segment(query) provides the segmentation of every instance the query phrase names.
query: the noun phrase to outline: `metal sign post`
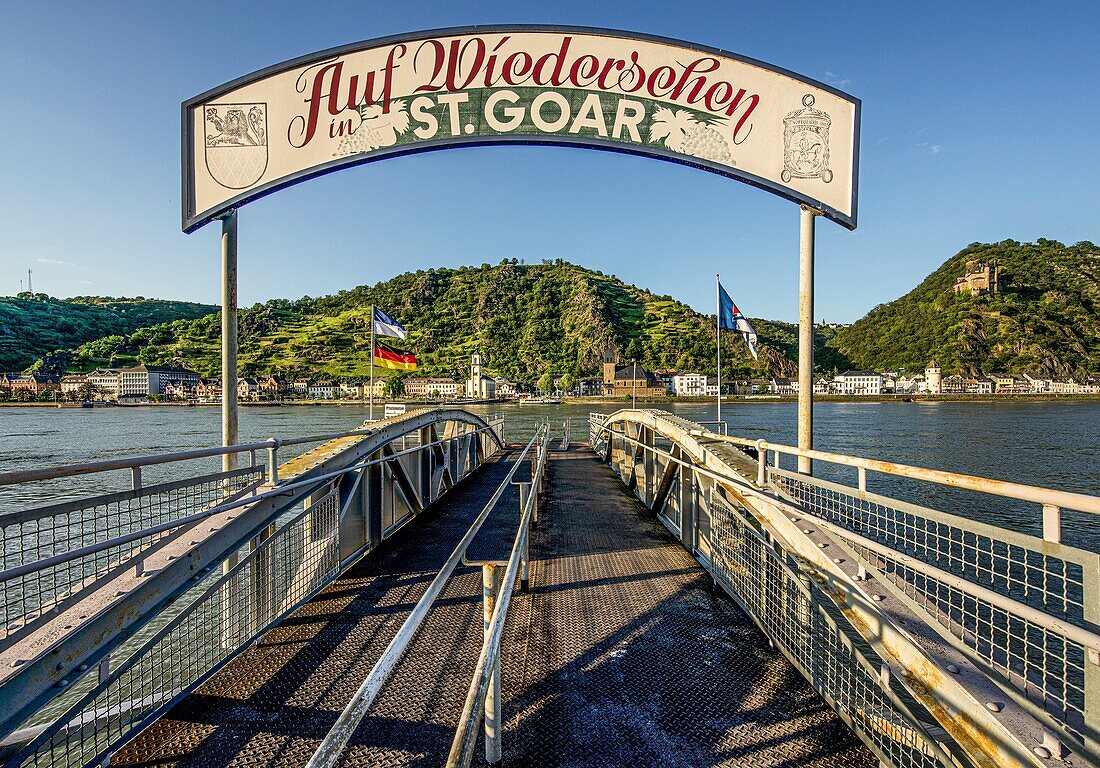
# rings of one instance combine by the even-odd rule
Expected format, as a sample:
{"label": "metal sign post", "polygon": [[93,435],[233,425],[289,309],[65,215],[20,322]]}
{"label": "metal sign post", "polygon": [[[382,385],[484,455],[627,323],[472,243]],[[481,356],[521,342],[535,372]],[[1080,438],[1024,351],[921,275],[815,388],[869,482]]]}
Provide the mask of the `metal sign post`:
{"label": "metal sign post", "polygon": [[[716,332],[717,354],[717,420],[719,423],[718,428],[721,429],[722,416],[721,409],[721,337],[720,333],[721,329],[721,298],[720,275],[716,273]],[[705,392],[705,381],[704,383],[704,394]]]}
{"label": "metal sign post", "polygon": [[[799,321],[798,374],[799,387],[798,396],[798,448],[808,450],[813,448],[813,380],[814,358],[813,331],[815,218],[819,213],[807,205],[801,205],[800,226]],[[798,472],[812,475],[812,459],[799,455],[798,462]]]}
{"label": "metal sign post", "polygon": [[[221,253],[222,259],[222,313],[221,320],[222,342],[222,435],[224,447],[238,443],[237,365],[238,353],[237,281],[237,211],[233,208],[222,219]],[[235,469],[237,465],[237,453],[223,455],[223,470]]]}
{"label": "metal sign post", "polygon": [[368,420],[374,422],[373,412],[374,404],[374,367],[375,343],[375,307],[371,304],[370,315],[370,325],[371,329],[370,344],[370,361],[369,404],[369,413]]}

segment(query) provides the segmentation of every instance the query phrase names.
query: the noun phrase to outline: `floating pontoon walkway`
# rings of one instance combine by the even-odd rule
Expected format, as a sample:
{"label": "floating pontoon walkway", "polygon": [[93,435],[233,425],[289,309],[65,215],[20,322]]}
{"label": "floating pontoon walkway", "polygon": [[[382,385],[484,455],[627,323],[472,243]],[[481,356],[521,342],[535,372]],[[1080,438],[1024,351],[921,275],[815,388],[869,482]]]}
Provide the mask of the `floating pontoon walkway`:
{"label": "floating pontoon walkway", "polygon": [[[503,763],[514,766],[873,766],[877,762],[833,712],[660,523],[589,449],[551,452],[546,501],[531,541],[531,590],[514,594],[503,643]],[[112,766],[304,766],[518,454],[512,450],[489,464],[234,660],[112,758]],[[446,760],[483,638],[481,568],[461,566],[342,755],[344,766],[440,766]],[[510,487],[469,552],[495,550],[515,535],[518,493]]]}

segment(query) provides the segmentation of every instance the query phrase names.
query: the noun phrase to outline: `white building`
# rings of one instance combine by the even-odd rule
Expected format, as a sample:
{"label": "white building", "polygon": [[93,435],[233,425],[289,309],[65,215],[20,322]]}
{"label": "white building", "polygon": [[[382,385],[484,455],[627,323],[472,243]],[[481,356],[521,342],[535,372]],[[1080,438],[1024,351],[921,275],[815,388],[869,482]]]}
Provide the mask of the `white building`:
{"label": "white building", "polygon": [[1080,386],[1076,381],[1072,379],[1056,379],[1051,381],[1050,393],[1058,395],[1080,394]]}
{"label": "white building", "polygon": [[926,367],[924,374],[926,385],[926,391],[931,394],[941,394],[942,390],[942,370],[938,362],[933,359]]}
{"label": "white building", "polygon": [[510,399],[515,397],[518,391],[517,384],[503,377],[497,377],[494,381],[496,394],[498,397]]}
{"label": "white building", "polygon": [[345,398],[360,399],[364,397],[368,392],[369,387],[362,382],[340,382],[339,389],[341,397]]}
{"label": "white building", "polygon": [[470,377],[466,383],[466,397],[470,399],[494,399],[496,395],[496,384],[493,378],[483,375],[481,367],[481,355],[475,352],[471,356],[471,370]]}
{"label": "white building", "polygon": [[335,399],[337,395],[338,389],[337,385],[331,382],[312,382],[308,385],[307,392],[307,397],[311,399]]}
{"label": "white building", "polygon": [[[718,384],[718,378],[715,374],[706,376],[705,395],[709,397],[717,397],[719,393]],[[730,394],[733,383],[729,380],[723,380],[722,385],[722,395]]]}
{"label": "white building", "polygon": [[461,383],[451,378],[437,377],[427,378],[408,378],[404,380],[404,394],[410,398],[454,399],[465,392],[467,383]]}
{"label": "white building", "polygon": [[81,374],[63,376],[60,381],[60,389],[63,394],[78,392],[88,383],[88,376]]}
{"label": "white building", "polygon": [[1025,374],[1025,378],[1029,383],[1031,392],[1037,394],[1045,394],[1050,392],[1052,383],[1050,379],[1038,378]]}
{"label": "white building", "polygon": [[237,384],[237,395],[239,400],[257,400],[259,391],[256,379],[245,377],[239,377]]}
{"label": "white building", "polygon": [[673,377],[673,394],[677,396],[703,396],[706,394],[707,376],[703,374],[693,373],[680,374]]}
{"label": "white building", "polygon": [[835,380],[839,385],[840,393],[846,395],[882,395],[883,376],[873,371],[859,370],[850,370],[838,375]]}
{"label": "white building", "polygon": [[118,370],[119,384],[117,397],[145,397],[163,395],[165,384],[170,381],[179,382],[187,386],[192,386],[198,383],[199,377],[197,373],[186,369],[170,367],[140,365],[132,368]]}
{"label": "white building", "polygon": [[925,377],[921,374],[917,374],[913,376],[908,376],[904,375],[898,378],[895,391],[899,394],[910,394],[923,393],[927,392],[927,383]]}
{"label": "white building", "polygon": [[788,396],[796,394],[797,388],[792,384],[791,379],[774,377],[770,381],[768,387],[768,391],[773,394],[777,394],[783,396]]}

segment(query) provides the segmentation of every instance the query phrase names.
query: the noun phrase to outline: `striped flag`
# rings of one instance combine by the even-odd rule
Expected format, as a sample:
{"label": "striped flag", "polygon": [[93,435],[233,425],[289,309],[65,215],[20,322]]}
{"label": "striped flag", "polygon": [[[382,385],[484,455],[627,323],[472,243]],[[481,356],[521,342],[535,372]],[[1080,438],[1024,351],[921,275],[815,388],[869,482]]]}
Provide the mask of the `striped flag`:
{"label": "striped flag", "polygon": [[395,350],[380,342],[375,345],[373,353],[373,360],[374,364],[384,368],[396,370],[413,371],[417,369],[417,363],[415,355]]}
{"label": "striped flag", "polygon": [[758,359],[757,344],[757,337],[750,323],[740,311],[729,295],[719,283],[718,289],[719,293],[719,329],[734,330],[741,332],[754,359]]}
{"label": "striped flag", "polygon": [[373,327],[374,331],[377,335],[391,337],[406,340],[408,335],[406,329],[394,318],[384,311],[377,307],[374,307],[373,314]]}

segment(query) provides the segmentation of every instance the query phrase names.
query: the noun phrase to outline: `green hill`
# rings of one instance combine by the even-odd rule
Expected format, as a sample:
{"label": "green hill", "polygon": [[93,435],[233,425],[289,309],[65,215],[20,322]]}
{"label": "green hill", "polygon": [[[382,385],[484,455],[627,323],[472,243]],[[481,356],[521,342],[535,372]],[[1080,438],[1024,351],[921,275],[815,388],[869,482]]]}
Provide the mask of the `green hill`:
{"label": "green hill", "polygon": [[[1100,248],[1086,241],[1070,246],[1040,238],[1036,243],[1020,243],[1009,240],[993,244],[972,244],[951,258],[903,298],[878,306],[854,325],[840,330],[828,344],[860,367],[922,369],[930,359],[937,358],[946,372],[1025,372],[1052,376],[1083,375],[1100,371]],[[1004,288],[990,295],[955,294],[952,289],[957,278],[964,276],[969,260],[997,265]]]}
{"label": "green hill", "polygon": [[[623,360],[636,359],[646,367],[715,372],[714,321],[667,296],[656,295],[612,277],[561,261],[525,266],[513,258],[498,265],[410,272],[373,286],[361,286],[329,297],[270,301],[240,311],[240,368],[243,374],[317,375],[356,378],[368,375],[370,306],[377,303],[409,328],[410,339],[403,345],[417,354],[421,374],[467,376],[469,355],[476,350],[485,354],[488,372],[528,381],[544,373],[590,375],[599,372],[602,351],[608,343],[618,346]],[[219,371],[220,318],[216,313],[199,319],[167,323],[91,341],[75,350],[70,368],[83,371],[99,365],[143,363],[183,365],[209,376]],[[753,361],[739,335],[723,334],[723,368],[726,375],[790,375],[795,369],[789,353],[798,343],[793,325],[754,320],[762,343],[759,362]]]}
{"label": "green hill", "polygon": [[[0,371],[20,371],[32,365],[39,359],[55,351],[73,347],[111,334],[128,334],[139,328],[169,321],[202,317],[216,310],[214,306],[192,303],[139,298],[82,297],[60,300],[41,294],[24,293],[14,297],[0,297]],[[50,357],[38,365],[50,368],[55,361]]]}

